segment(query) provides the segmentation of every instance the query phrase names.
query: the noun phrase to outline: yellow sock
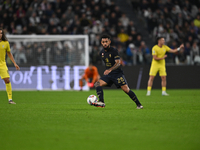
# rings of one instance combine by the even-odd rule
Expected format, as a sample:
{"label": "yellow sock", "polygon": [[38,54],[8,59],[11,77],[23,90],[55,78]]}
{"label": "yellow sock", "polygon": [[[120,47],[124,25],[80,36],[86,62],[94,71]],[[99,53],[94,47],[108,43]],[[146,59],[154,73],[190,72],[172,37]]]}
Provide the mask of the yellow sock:
{"label": "yellow sock", "polygon": [[162,87],[162,91],[166,91],[166,87]]}
{"label": "yellow sock", "polygon": [[151,91],[151,87],[149,85],[147,88],[147,91]]}
{"label": "yellow sock", "polygon": [[10,82],[6,84],[6,90],[8,98],[8,100],[12,100],[12,90],[11,83]]}

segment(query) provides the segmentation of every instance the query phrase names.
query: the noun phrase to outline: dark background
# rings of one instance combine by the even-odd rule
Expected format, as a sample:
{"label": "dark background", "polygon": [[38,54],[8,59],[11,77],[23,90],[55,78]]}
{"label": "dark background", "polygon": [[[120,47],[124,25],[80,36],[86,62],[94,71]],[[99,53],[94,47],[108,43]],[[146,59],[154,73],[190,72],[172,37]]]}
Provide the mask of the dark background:
{"label": "dark background", "polygon": [[[170,89],[195,89],[200,88],[200,66],[168,66],[166,67],[167,73],[167,88]],[[149,76],[149,72],[150,66],[126,66],[121,68],[123,69],[127,81],[130,88],[135,89],[136,89],[138,80],[139,73],[142,68],[142,74],[141,83],[139,87],[141,89],[146,89]],[[156,89],[160,89],[161,87],[161,80],[159,75],[158,73],[154,80],[153,87],[151,88]],[[102,76],[105,69],[105,67],[103,66],[97,66],[99,73]],[[112,86],[112,88],[117,88],[114,86]]]}

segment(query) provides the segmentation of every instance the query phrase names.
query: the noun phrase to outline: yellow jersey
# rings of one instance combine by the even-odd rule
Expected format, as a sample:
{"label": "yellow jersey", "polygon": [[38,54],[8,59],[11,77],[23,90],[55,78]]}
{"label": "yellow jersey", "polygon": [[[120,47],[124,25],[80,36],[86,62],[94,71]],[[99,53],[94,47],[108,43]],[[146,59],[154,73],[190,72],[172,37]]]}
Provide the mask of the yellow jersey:
{"label": "yellow jersey", "polygon": [[[162,45],[162,47],[160,47],[157,45],[155,45],[152,49],[152,55],[155,55],[159,58],[165,57],[164,56],[166,53],[167,52],[171,50],[172,49],[165,45]],[[155,60],[153,57],[152,61],[152,65],[165,65],[165,59],[159,60]]]}
{"label": "yellow jersey", "polygon": [[1,41],[0,44],[0,68],[7,68],[5,59],[7,51],[8,52],[10,52],[10,46],[8,41]]}

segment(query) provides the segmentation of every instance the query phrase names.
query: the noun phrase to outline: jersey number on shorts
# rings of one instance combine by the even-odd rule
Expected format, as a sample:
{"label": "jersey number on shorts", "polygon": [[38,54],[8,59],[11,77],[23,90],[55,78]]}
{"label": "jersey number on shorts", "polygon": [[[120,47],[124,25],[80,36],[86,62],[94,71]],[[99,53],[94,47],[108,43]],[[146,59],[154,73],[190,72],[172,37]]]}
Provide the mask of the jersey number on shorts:
{"label": "jersey number on shorts", "polygon": [[118,80],[118,84],[119,83],[125,84],[125,82],[123,78],[124,77],[121,77],[116,80]]}

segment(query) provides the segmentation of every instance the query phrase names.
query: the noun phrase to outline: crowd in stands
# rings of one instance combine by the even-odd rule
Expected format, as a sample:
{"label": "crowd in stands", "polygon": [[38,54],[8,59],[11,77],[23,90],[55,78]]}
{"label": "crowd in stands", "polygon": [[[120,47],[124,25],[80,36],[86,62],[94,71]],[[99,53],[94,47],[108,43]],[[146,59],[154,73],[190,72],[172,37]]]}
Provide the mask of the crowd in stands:
{"label": "crowd in stands", "polygon": [[[90,55],[90,61],[94,64],[101,64],[102,62],[98,54],[101,48],[100,40],[100,36],[105,33],[110,34],[112,38],[112,45],[117,47],[124,65],[150,64],[151,60],[151,49],[147,47],[140,33],[138,33],[133,21],[124,14],[113,0],[35,0],[31,1],[27,0],[2,0],[0,3],[0,27],[2,27],[6,30],[7,34],[22,35],[29,35],[34,34],[43,35],[47,34],[52,35],[68,35],[85,34],[89,35]],[[144,13],[148,27],[149,34],[155,37],[158,36],[164,36],[168,45],[172,48],[175,48],[184,41],[186,48],[175,55],[169,55],[173,63],[185,63],[188,55],[192,57],[193,63],[198,62],[199,50],[199,37],[198,37],[200,30],[200,10],[195,3],[187,0],[180,1],[162,0],[143,0],[140,4],[140,2],[133,6],[138,6],[139,10]],[[22,48],[15,51],[21,55],[15,55],[22,57],[19,62],[27,63],[31,63],[30,60],[36,60],[29,55],[26,48]],[[43,55],[45,50],[39,43],[36,48],[35,55],[39,52]],[[38,61],[45,63],[45,60],[43,60],[38,57]],[[54,54],[62,54],[58,49]]]}
{"label": "crowd in stands", "polygon": [[133,0],[133,6],[136,10],[141,12],[145,18],[149,34],[155,39],[155,37],[161,36],[165,37],[166,43],[168,45],[172,48],[177,48],[182,42],[186,47],[178,53],[169,55],[167,60],[177,64],[200,64],[200,39],[200,1],[196,0],[195,1],[183,0],[143,0],[139,2]]}

